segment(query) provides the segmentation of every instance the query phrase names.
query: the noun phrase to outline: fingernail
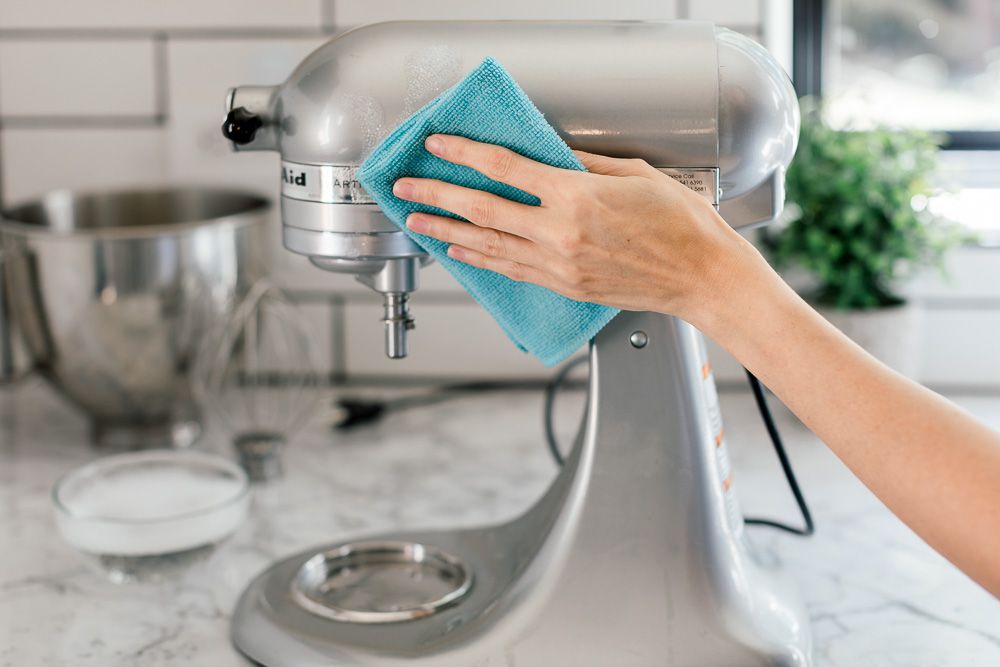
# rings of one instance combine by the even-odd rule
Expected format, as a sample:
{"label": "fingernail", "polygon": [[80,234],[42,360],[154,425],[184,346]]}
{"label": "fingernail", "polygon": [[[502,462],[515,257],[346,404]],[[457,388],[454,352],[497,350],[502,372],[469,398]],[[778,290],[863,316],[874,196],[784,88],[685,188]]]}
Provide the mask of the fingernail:
{"label": "fingernail", "polygon": [[431,153],[439,156],[443,155],[445,148],[445,142],[438,135],[430,135],[425,141],[425,148]]}
{"label": "fingernail", "polygon": [[410,215],[406,221],[406,225],[409,230],[419,233],[425,233],[429,228],[428,223],[415,215]]}
{"label": "fingernail", "polygon": [[447,254],[450,258],[461,261],[464,259],[465,255],[463,251],[459,248],[453,245],[448,247]]}
{"label": "fingernail", "polygon": [[397,180],[393,186],[393,193],[398,197],[406,199],[412,195],[414,189],[413,184],[404,180]]}

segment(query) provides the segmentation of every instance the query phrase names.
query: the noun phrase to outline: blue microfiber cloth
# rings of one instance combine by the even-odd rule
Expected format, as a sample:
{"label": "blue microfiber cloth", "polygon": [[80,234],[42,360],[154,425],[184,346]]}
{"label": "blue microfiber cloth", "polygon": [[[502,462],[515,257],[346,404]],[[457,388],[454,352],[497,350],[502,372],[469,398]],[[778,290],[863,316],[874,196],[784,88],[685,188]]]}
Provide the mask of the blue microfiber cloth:
{"label": "blue microfiber cloth", "polygon": [[405,226],[406,217],[415,210],[459,218],[445,211],[399,199],[392,194],[393,182],[402,177],[432,178],[496,194],[515,201],[537,206],[541,201],[531,194],[487,178],[475,170],[435,157],[424,149],[424,140],[433,133],[451,134],[503,146],[540,162],[567,169],[586,170],[503,67],[489,57],[461,81],[421,109],[392,132],[370,155],[358,172],[358,180],[388,217],[453,275],[465,289],[483,305],[518,346],[539,358],[547,367],[559,363],[593,337],[620,311],[609,307],[572,300],[537,285],[515,282],[500,274],[461,263],[446,256],[447,243],[409,231]]}

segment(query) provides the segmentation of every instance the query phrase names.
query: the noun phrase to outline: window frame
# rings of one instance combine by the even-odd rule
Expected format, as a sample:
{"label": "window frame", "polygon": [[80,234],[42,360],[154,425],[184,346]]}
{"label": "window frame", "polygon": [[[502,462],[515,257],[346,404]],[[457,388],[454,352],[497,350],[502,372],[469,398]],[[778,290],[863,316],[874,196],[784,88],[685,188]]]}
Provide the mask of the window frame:
{"label": "window frame", "polygon": [[[792,41],[792,80],[798,95],[822,98],[823,92],[824,63],[828,0],[794,0],[792,22],[793,26]],[[938,130],[943,138],[942,148],[946,150],[966,151],[975,150],[1000,151],[1000,130]]]}

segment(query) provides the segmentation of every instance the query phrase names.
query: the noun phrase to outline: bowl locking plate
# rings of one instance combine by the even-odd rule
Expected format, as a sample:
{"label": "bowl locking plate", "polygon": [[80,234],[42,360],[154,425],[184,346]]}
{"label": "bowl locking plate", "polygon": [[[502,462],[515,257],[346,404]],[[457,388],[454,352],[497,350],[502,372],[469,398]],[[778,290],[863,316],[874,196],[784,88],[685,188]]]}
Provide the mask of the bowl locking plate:
{"label": "bowl locking plate", "polygon": [[303,564],[291,584],[291,596],[299,606],[311,613],[335,621],[366,624],[399,622],[420,619],[434,614],[457,602],[469,593],[472,586],[472,575],[457,558],[432,546],[409,542],[357,542],[317,554]]}

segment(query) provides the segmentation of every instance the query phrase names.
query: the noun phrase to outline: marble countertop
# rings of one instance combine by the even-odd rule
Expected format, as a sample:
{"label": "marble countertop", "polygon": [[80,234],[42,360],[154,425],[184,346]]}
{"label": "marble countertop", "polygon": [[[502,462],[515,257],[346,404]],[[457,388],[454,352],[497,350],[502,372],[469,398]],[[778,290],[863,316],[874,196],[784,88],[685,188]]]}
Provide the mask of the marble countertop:
{"label": "marble countertop", "polygon": [[[77,667],[196,665],[231,667],[247,665],[228,644],[228,618],[236,599],[248,579],[272,560],[316,544],[384,530],[478,524],[508,518],[526,509],[541,493],[556,472],[542,442],[540,394],[531,392],[472,397],[391,416],[379,425],[340,436],[318,422],[287,450],[284,479],[256,490],[251,519],[208,560],[170,584],[111,585],[88,570],[55,532],[49,496],[51,484],[64,472],[98,456],[86,443],[86,422],[34,378],[13,389],[0,390],[0,663],[4,667],[70,665]],[[798,586],[811,616],[817,667],[971,667],[1000,665],[1000,603],[940,558],[888,512],[824,447],[780,406],[775,410],[819,529],[814,538],[800,539],[763,528],[747,529],[758,550],[785,569]],[[794,507],[748,393],[723,393],[721,400],[740,499],[746,513],[796,520]],[[961,404],[1000,428],[1000,400],[996,397],[960,397]],[[583,392],[572,392],[561,404],[558,428],[565,438],[571,433]],[[223,451],[222,439],[209,436],[198,446]]]}

